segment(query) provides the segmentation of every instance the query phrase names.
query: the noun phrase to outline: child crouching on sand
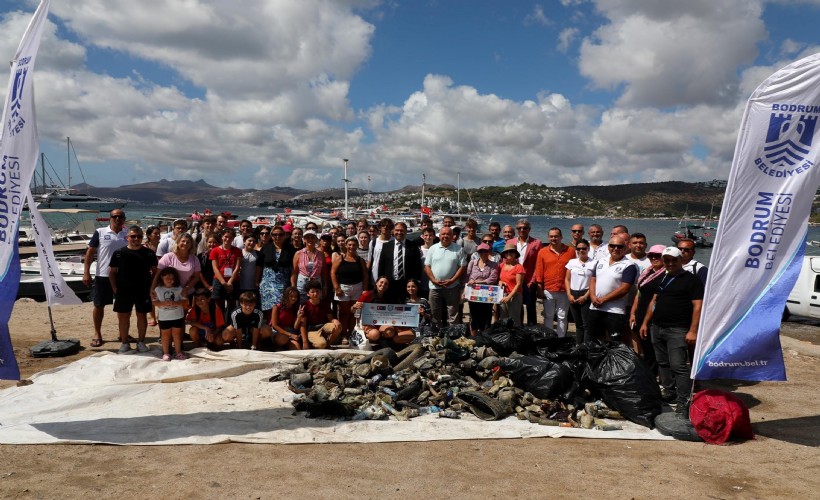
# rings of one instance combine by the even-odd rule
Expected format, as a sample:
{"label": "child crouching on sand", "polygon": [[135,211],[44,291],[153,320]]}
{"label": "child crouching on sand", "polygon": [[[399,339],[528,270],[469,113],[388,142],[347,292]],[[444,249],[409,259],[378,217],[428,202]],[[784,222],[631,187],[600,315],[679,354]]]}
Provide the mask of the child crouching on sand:
{"label": "child crouching on sand", "polygon": [[233,342],[237,347],[242,348],[256,350],[257,346],[253,344],[255,339],[271,337],[271,329],[269,325],[265,323],[262,311],[256,308],[257,298],[256,293],[249,291],[240,294],[239,299],[240,307],[232,312],[229,319],[229,324],[225,329],[222,335],[224,342]]}
{"label": "child crouching on sand", "polygon": [[224,316],[221,310],[210,297],[210,291],[204,288],[198,288],[194,294],[194,304],[186,316],[186,320],[190,325],[188,332],[195,346],[200,348],[204,343],[209,347],[221,347],[223,343],[222,334],[222,330],[225,326]]}
{"label": "child crouching on sand", "polygon": [[162,361],[171,361],[170,351],[172,339],[176,352],[176,360],[186,360],[183,350],[182,337],[184,327],[185,309],[187,305],[187,299],[183,294],[183,290],[180,285],[178,272],[173,267],[166,267],[160,271],[159,278],[162,285],[155,288],[155,294],[156,298],[153,302],[155,307],[161,333],[161,340],[163,353]]}

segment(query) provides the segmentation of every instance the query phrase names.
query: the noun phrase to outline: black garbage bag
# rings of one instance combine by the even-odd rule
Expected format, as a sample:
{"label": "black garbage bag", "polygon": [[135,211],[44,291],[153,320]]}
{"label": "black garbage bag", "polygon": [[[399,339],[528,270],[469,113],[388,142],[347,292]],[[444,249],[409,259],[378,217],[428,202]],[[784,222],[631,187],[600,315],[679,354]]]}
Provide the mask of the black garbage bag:
{"label": "black garbage bag", "polygon": [[517,386],[542,399],[553,399],[562,397],[576,385],[575,377],[570,369],[563,365],[539,356],[522,356],[514,358],[507,358],[502,361],[499,366]]}
{"label": "black garbage bag", "polygon": [[512,321],[496,322],[478,335],[475,339],[477,346],[489,346],[503,356],[507,356],[513,352],[526,355],[538,355],[538,343],[558,338],[553,330],[543,325],[513,326]]}
{"label": "black garbage bag", "polygon": [[597,343],[586,343],[581,347],[587,351],[587,361],[584,372],[584,377],[591,390],[600,394],[603,400],[609,407],[618,411],[628,420],[651,429],[654,425],[655,417],[662,412],[662,403],[660,390],[651,372],[633,350],[620,342],[609,342],[605,344]]}
{"label": "black garbage bag", "polygon": [[468,324],[454,324],[439,329],[438,334],[439,337],[447,337],[451,339],[457,339],[461,337],[468,337],[470,336]]}
{"label": "black garbage bag", "polygon": [[566,358],[568,356],[573,356],[578,357],[577,352],[578,352],[575,339],[572,337],[566,337],[560,338],[556,336],[545,336],[536,339],[533,341],[536,352],[540,355],[548,359],[558,360]]}
{"label": "black garbage bag", "polygon": [[534,343],[536,352],[540,356],[560,364],[572,373],[573,377],[573,384],[564,391],[561,395],[561,400],[567,403],[576,403],[575,399],[581,395],[581,385],[584,375],[584,371],[587,359],[587,351],[583,349],[579,349],[573,337],[566,337],[560,338],[556,336],[537,339]]}

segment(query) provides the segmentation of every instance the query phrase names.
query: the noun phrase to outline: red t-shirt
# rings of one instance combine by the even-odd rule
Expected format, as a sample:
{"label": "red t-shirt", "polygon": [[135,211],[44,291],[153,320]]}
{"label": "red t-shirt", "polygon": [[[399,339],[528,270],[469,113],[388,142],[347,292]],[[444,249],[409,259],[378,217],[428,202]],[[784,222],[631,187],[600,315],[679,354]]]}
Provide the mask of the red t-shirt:
{"label": "red t-shirt", "polygon": [[[516,276],[519,274],[527,275],[523,266],[519,263],[511,267],[506,264],[501,264],[500,267],[501,270],[499,279],[505,286],[505,290],[508,294],[516,287]],[[517,293],[523,293],[523,288],[527,282],[523,282]]]}
{"label": "red t-shirt", "polygon": [[316,306],[309,300],[304,303],[304,310],[306,323],[308,327],[315,325],[328,323],[328,314],[330,314],[330,308],[329,303],[322,301]]}
{"label": "red t-shirt", "polygon": [[[235,267],[237,262],[242,259],[242,250],[233,246],[226,250],[220,246],[211,250],[210,256],[210,260],[217,263],[217,267],[221,274],[228,280],[229,276],[225,276],[225,269],[230,268],[232,271]],[[235,281],[238,278],[234,278]]]}

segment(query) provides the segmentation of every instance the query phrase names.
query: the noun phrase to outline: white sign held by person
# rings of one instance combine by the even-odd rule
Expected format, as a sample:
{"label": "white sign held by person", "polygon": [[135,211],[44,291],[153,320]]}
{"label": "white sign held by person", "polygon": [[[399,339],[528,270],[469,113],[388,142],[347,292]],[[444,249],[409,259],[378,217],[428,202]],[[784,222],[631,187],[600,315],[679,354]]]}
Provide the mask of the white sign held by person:
{"label": "white sign held by person", "polygon": [[409,328],[414,328],[418,326],[419,320],[419,304],[405,304],[401,305],[364,303],[362,311],[362,324],[371,326],[382,325],[386,325]]}
{"label": "white sign held by person", "polygon": [[500,303],[504,295],[502,286],[498,285],[493,285],[475,284],[465,286],[464,296],[467,301],[481,303]]}
{"label": "white sign held by person", "polygon": [[779,337],[781,320],[786,300],[798,276],[803,259],[808,219],[816,190],[820,181],[820,142],[818,122],[820,115],[820,54],[815,54],[789,65],[770,76],[752,94],[747,104],[740,128],[709,271],[691,375],[693,379],[727,378],[758,381],[787,379]]}
{"label": "white sign held by person", "polygon": [[33,77],[35,62],[43,29],[47,19],[50,0],[42,0],[24,33],[11,64],[11,72],[0,124],[0,379],[18,380],[20,375],[9,335],[8,324],[19,286],[20,268],[17,234],[24,201],[36,164],[39,151],[39,142],[35,116]]}

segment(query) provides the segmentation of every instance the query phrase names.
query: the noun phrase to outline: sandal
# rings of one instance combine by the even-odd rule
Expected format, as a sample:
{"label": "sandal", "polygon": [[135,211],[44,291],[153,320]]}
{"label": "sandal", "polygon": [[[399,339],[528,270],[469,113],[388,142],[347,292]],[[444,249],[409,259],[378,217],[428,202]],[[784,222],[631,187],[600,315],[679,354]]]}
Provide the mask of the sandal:
{"label": "sandal", "polygon": [[95,337],[91,342],[90,345],[92,347],[101,347],[103,343],[103,339],[99,337]]}

